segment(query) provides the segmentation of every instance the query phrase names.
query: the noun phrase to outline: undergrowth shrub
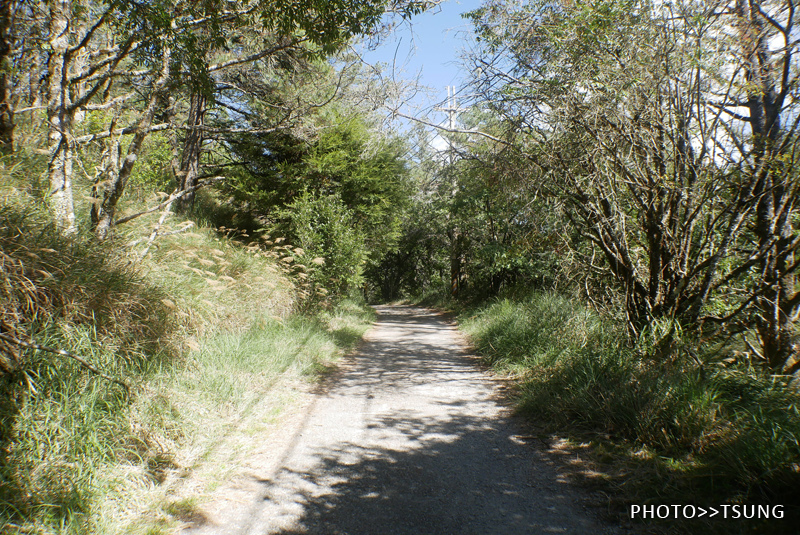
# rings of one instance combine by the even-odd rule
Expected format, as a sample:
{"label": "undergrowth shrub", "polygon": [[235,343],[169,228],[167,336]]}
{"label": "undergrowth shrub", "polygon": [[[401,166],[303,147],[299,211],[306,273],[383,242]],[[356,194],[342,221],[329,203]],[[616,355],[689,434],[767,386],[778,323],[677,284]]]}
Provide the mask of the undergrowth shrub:
{"label": "undergrowth shrub", "polygon": [[301,247],[314,265],[310,278],[319,287],[334,295],[345,296],[358,289],[364,282],[363,274],[367,253],[363,235],[352,212],[338,195],[320,196],[305,193],[284,211],[290,222],[290,232],[295,236],[295,244]]}

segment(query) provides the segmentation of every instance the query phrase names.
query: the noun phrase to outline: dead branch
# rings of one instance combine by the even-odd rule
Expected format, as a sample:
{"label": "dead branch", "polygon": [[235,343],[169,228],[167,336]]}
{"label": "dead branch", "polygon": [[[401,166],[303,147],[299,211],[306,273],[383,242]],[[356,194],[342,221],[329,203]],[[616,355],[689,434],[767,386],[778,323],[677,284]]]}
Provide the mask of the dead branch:
{"label": "dead branch", "polygon": [[159,230],[167,218],[171,213],[171,207],[174,201],[174,200],[168,202],[159,220],[153,229],[147,241],[147,245],[146,246],[140,255],[139,260],[143,259],[149,251],[154,241],[159,234]]}
{"label": "dead branch", "polygon": [[224,180],[227,177],[221,176],[216,176],[205,179],[194,186],[185,190],[173,192],[167,199],[158,205],[147,209],[147,210],[123,217],[114,222],[115,227],[122,224],[144,215],[155,212],[164,208],[176,200],[184,196],[205,186],[218,181]]}
{"label": "dead branch", "polygon": [[409,120],[415,121],[442,131],[453,133],[472,134],[484,137],[501,144],[505,146],[512,146],[511,144],[504,140],[482,131],[478,130],[472,130],[453,128],[449,128],[412,116],[403,113],[393,108],[391,111],[393,115],[405,118]]}
{"label": "dead branch", "polygon": [[[73,139],[75,143],[80,144],[87,143],[96,140],[107,138],[113,135],[129,135],[137,133],[140,129],[140,127],[136,125],[130,126],[117,131],[106,131],[82,136],[78,136]],[[173,126],[168,123],[161,123],[163,124],[152,125],[146,129],[147,133],[165,130]]]}
{"label": "dead branch", "polygon": [[[193,222],[188,222],[184,226],[176,230],[165,232],[159,232],[157,236],[165,236],[176,235],[187,231],[195,226]],[[149,238],[142,238],[128,243],[125,247],[133,247],[148,240]]]}
{"label": "dead branch", "polygon": [[130,396],[130,388],[128,384],[120,380],[114,378],[107,375],[83,358],[75,354],[62,349],[57,349],[37,344],[32,341],[28,341],[20,340],[12,336],[0,332],[0,338],[6,341],[22,347],[52,353],[75,360],[83,367],[100,377],[106,380],[117,384],[123,387],[126,391],[126,395]]}

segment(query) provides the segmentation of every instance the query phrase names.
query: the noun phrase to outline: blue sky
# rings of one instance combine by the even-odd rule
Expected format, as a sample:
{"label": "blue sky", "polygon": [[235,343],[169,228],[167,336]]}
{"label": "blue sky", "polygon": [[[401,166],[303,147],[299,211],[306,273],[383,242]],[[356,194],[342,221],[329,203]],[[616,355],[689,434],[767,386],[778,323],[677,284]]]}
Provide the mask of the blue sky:
{"label": "blue sky", "polygon": [[363,58],[370,63],[382,62],[390,66],[395,63],[399,71],[395,75],[407,79],[419,77],[421,84],[431,87],[432,92],[429,96],[419,95],[414,101],[417,107],[424,109],[444,102],[447,96],[447,86],[455,85],[460,90],[465,75],[461,70],[458,57],[471,30],[470,22],[462,18],[460,14],[479,8],[482,0],[447,0],[437,8],[412,18],[409,22],[400,24],[377,50],[363,53]]}

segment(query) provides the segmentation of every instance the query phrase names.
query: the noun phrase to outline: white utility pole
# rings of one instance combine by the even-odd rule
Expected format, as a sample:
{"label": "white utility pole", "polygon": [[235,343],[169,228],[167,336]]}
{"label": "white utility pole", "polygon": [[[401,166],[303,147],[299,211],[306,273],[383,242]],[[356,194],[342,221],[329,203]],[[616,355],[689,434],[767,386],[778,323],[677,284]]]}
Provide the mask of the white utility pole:
{"label": "white utility pole", "polygon": [[[448,130],[451,131],[455,128],[455,118],[457,113],[466,110],[462,108],[457,107],[456,86],[447,86],[447,93],[448,93],[446,105],[445,107],[438,107],[434,109],[437,111],[443,111],[448,113]],[[449,158],[451,166],[454,161],[453,145],[448,141],[450,148],[450,153]]]}

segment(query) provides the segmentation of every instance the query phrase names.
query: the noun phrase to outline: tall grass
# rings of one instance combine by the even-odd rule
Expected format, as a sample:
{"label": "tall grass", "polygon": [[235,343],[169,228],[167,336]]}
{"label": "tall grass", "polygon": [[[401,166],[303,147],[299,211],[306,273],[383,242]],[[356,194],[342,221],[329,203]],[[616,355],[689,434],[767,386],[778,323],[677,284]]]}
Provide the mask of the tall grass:
{"label": "tall grass", "polygon": [[[157,212],[119,228],[113,241],[99,245],[91,236],[61,237],[52,226],[46,212],[24,187],[4,188],[0,202],[0,252],[5,263],[0,275],[3,333],[13,328],[15,336],[80,355],[112,377],[126,380],[132,387],[130,397],[117,385],[96,377],[70,359],[31,350],[18,351],[20,359],[7,358],[9,371],[0,376],[0,533],[168,533],[176,527],[196,496],[179,503],[171,497],[176,481],[184,480],[222,454],[221,470],[234,469],[240,458],[218,452],[238,436],[263,430],[254,417],[280,413],[291,400],[292,390],[280,387],[282,381],[311,381],[359,339],[373,317],[363,304],[351,301],[314,315],[296,314],[296,284],[268,251],[232,242],[211,228],[200,227],[160,237],[142,260],[143,245],[160,216]],[[122,215],[138,211],[156,200],[140,192],[121,208]],[[185,226],[183,219],[172,215],[161,229],[168,234]]]}
{"label": "tall grass", "polygon": [[97,506],[97,524],[103,533],[170,533],[202,503],[203,497],[235,475],[240,464],[268,435],[270,425],[287,409],[296,395],[295,382],[312,380],[329,367],[364,334],[373,317],[363,304],[347,300],[333,310],[314,317],[293,315],[284,319],[258,317],[242,332],[213,332],[199,338],[197,349],[190,352],[185,367],[178,371],[167,370],[151,378],[145,386],[146,395],[139,397],[133,408],[138,435],[143,442],[157,445],[146,450],[150,458],[136,463],[110,465],[105,473],[108,491]]}
{"label": "tall grass", "polygon": [[[613,451],[618,477],[612,478],[617,492],[622,491],[622,503],[693,503],[704,505],[763,501],[797,507],[800,503],[795,491],[800,487],[800,417],[798,388],[787,378],[767,376],[743,364],[710,364],[702,366],[675,356],[659,359],[620,343],[624,336],[617,326],[571,300],[555,294],[534,294],[519,300],[502,299],[462,315],[462,326],[487,361],[516,378],[518,410],[550,430],[570,434],[577,442],[593,442],[601,452]],[[764,529],[764,525],[728,526],[711,523],[694,525],[695,532]],[[768,529],[794,529],[788,523]]]}
{"label": "tall grass", "polygon": [[[5,264],[0,279],[0,302],[4,333],[80,355],[110,376],[126,380],[146,375],[152,366],[175,355],[175,349],[167,339],[176,325],[162,301],[166,293],[147,282],[128,265],[117,248],[100,246],[85,237],[62,238],[49,222],[46,215],[20,195],[8,194],[0,207],[0,250]],[[15,364],[0,377],[0,524],[24,530],[35,524],[56,526],[64,532],[84,530],[92,496],[96,489],[97,463],[126,455],[125,436],[130,428],[127,416],[128,399],[119,386],[94,376],[75,362],[64,357],[22,348],[10,348],[7,342],[4,353],[18,352]]]}

